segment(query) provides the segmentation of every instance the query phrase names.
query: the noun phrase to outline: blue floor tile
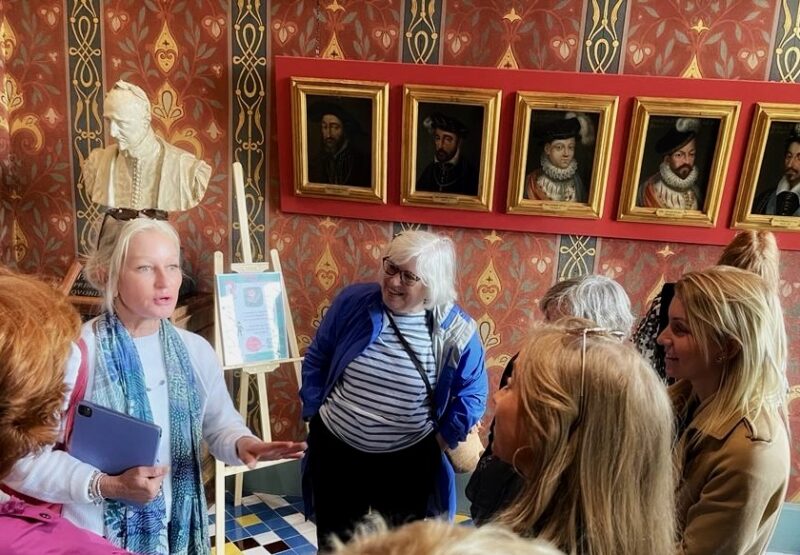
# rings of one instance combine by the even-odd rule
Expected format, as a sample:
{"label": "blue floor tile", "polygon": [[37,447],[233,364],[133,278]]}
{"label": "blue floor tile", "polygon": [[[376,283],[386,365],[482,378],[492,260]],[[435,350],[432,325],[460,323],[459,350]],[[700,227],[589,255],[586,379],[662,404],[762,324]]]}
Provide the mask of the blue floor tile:
{"label": "blue floor tile", "polygon": [[275,530],[273,529],[284,527],[288,524],[286,521],[278,516],[264,520],[262,517],[262,521],[271,529]]}
{"label": "blue floor tile", "polygon": [[299,535],[294,537],[284,538],[284,542],[288,545],[293,548],[297,548],[302,546],[311,545],[305,537]]}
{"label": "blue floor tile", "polygon": [[249,507],[244,505],[241,505],[236,507],[232,507],[226,510],[227,513],[237,518],[246,515],[253,514],[253,511]]}
{"label": "blue floor tile", "polygon": [[251,526],[244,527],[250,536],[255,536],[270,531],[269,527],[262,523],[258,523]]}
{"label": "blue floor tile", "polygon": [[234,541],[238,541],[251,536],[247,531],[247,530],[238,526],[234,527],[225,527],[225,535],[227,539]]}
{"label": "blue floor tile", "polygon": [[281,539],[285,539],[293,537],[300,535],[296,529],[289,525],[280,528],[272,529]]}

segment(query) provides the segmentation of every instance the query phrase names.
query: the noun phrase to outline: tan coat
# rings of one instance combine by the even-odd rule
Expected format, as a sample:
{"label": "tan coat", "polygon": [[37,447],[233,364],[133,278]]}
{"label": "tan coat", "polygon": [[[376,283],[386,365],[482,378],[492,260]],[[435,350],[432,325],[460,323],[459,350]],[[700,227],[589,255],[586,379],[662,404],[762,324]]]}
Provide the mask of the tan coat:
{"label": "tan coat", "polygon": [[[758,554],[765,552],[769,541],[774,532],[787,489],[790,465],[790,450],[786,424],[775,408],[764,409],[754,420],[741,416],[733,417],[687,452],[682,463],[683,472],[676,492],[677,522],[680,543],[678,553],[710,555]],[[687,383],[677,383],[671,390],[678,416],[683,414],[690,397],[686,393]],[[680,452],[697,430],[690,423],[679,439],[676,453]],[[711,399],[707,399],[697,408],[693,422],[702,411],[707,410]]]}

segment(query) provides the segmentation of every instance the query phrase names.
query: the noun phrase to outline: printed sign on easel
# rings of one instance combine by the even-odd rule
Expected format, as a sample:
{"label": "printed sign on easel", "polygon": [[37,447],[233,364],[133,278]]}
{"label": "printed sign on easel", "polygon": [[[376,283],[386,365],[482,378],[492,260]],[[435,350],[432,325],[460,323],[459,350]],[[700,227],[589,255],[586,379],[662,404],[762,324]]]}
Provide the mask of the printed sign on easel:
{"label": "printed sign on easel", "polygon": [[270,361],[289,358],[281,278],[279,272],[263,272],[240,274],[220,274],[216,276],[219,307],[219,318],[224,361],[226,366]]}

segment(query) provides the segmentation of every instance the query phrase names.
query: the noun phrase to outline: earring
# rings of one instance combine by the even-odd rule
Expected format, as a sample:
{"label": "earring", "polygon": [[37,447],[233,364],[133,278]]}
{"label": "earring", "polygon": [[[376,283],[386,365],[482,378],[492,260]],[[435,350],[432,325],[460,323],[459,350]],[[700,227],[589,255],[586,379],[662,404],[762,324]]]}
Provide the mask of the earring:
{"label": "earring", "polygon": [[725,355],[723,354],[719,354],[716,358],[715,356],[714,362],[719,363],[723,363],[726,359]]}
{"label": "earring", "polygon": [[517,448],[512,457],[512,466],[515,472],[521,477],[526,480],[529,480],[529,477],[525,473],[521,471],[517,465],[516,459],[520,452],[530,448],[532,452],[532,447],[528,445],[521,447]]}

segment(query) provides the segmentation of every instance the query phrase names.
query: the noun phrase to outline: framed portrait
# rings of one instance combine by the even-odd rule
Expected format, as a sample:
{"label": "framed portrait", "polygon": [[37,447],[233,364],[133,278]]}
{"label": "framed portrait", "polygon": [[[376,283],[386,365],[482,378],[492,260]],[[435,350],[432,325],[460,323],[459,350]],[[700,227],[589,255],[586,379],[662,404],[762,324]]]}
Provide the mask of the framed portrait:
{"label": "framed portrait", "polygon": [[713,227],[717,221],[726,169],[730,158],[733,136],[740,109],[740,101],[648,98],[634,98],[634,110],[624,173],[618,219],[622,221],[633,221],[690,226]]}
{"label": "framed portrait", "polygon": [[602,215],[618,101],[617,96],[575,95],[548,93],[517,92],[508,195],[507,213],[532,214],[599,219]]}
{"label": "framed portrait", "polygon": [[792,104],[758,103],[744,163],[741,181],[734,211],[734,228],[765,229],[800,231],[800,106]]}
{"label": "framed portrait", "polygon": [[455,208],[490,212],[493,193],[501,92],[497,89],[458,88],[439,86],[404,85],[404,94],[402,157],[402,205]]}
{"label": "framed portrait", "polygon": [[386,186],[388,83],[384,82],[331,80],[318,78],[291,77],[291,89],[294,177],[295,195],[381,203],[386,203]]}

